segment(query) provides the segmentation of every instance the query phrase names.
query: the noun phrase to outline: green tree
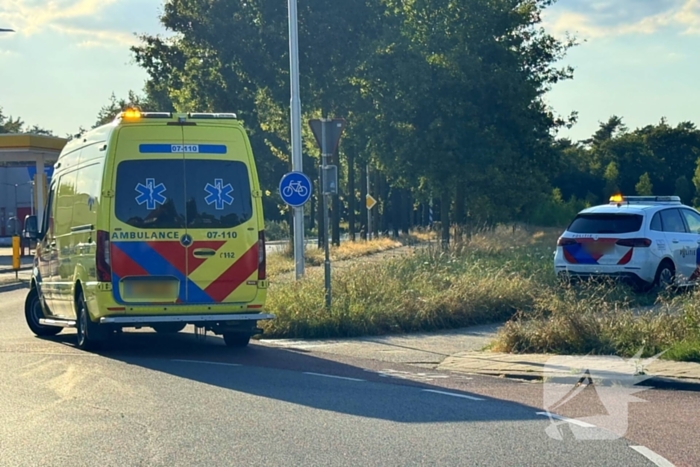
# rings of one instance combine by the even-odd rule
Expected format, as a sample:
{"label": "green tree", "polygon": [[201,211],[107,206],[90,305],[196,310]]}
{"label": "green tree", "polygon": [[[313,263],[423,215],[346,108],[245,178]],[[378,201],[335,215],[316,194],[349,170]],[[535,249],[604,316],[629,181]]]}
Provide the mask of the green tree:
{"label": "green tree", "polygon": [[619,171],[616,162],[610,162],[607,166],[604,173],[605,187],[604,199],[610,196],[619,192],[620,190],[618,183],[619,177]]}
{"label": "green tree", "polygon": [[644,173],[640,178],[638,183],[635,186],[636,193],[641,196],[647,196],[653,194],[653,186],[650,177],[648,173]]}
{"label": "green tree", "polygon": [[675,184],[675,188],[673,193],[681,198],[682,202],[687,203],[691,203],[693,194],[693,189],[692,185],[688,180],[686,176],[682,176],[677,178]]}
{"label": "green tree", "polygon": [[695,188],[696,195],[694,201],[694,205],[700,206],[700,157],[696,160],[696,165],[693,178],[692,179],[693,184]]}
{"label": "green tree", "polygon": [[50,136],[54,134],[49,130],[43,128],[33,124],[30,128],[25,128],[25,123],[20,117],[14,118],[11,116],[5,116],[1,106],[0,109],[0,134],[17,133],[25,133]]}

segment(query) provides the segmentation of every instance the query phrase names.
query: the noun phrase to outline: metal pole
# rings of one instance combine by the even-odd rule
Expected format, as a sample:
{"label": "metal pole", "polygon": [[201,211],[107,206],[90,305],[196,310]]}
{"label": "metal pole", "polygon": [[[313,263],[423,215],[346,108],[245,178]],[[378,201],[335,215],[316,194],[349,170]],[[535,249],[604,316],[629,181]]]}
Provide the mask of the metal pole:
{"label": "metal pole", "polygon": [[[372,210],[367,208],[367,218],[368,216],[367,223],[368,229],[367,236],[368,240],[372,240]],[[366,177],[367,191],[368,195],[371,195],[370,182],[370,167],[367,163],[366,170]]]}
{"label": "metal pole", "polygon": [[[329,249],[329,226],[328,203],[329,195],[326,194],[326,182],[325,178],[327,165],[328,154],[322,153],[322,173],[324,174],[322,188],[324,193],[323,198],[324,224],[324,239],[325,259],[324,263],[325,275],[325,300],[326,308],[330,310],[331,304],[331,271]],[[322,148],[326,148],[326,125],[327,119],[322,119]]]}
{"label": "metal pole", "polygon": [[[299,84],[298,28],[297,15],[297,0],[289,0],[288,4],[289,18],[289,46],[290,54],[291,120],[292,164],[293,171],[303,172],[303,164],[301,142],[301,110]],[[304,207],[296,207],[294,211],[293,227],[295,267],[297,281],[304,275]]]}
{"label": "metal pole", "polygon": [[18,226],[19,220],[18,209],[17,188],[18,184],[14,184],[14,194],[15,214],[15,226],[14,228],[16,236],[18,233]]}

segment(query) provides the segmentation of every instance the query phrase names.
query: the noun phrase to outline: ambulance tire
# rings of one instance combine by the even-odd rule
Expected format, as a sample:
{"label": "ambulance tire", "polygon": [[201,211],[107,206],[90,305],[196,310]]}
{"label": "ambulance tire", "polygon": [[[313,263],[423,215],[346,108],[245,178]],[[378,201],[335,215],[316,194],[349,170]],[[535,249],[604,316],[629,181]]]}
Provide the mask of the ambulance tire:
{"label": "ambulance tire", "polygon": [[76,328],[76,345],[80,350],[89,351],[98,349],[105,337],[104,329],[100,328],[100,326],[90,320],[89,315],[84,297],[81,291],[76,300],[76,309],[77,313]]}
{"label": "ambulance tire", "polygon": [[39,323],[39,319],[45,317],[41,305],[39,295],[36,288],[32,288],[29,293],[25,302],[25,318],[28,326],[35,335],[39,337],[48,337],[57,335],[62,331],[63,327],[53,326],[47,326]]}
{"label": "ambulance tire", "polygon": [[251,336],[247,334],[238,333],[234,332],[226,332],[222,334],[227,347],[232,348],[243,348],[248,346]]}
{"label": "ambulance tire", "polygon": [[163,324],[154,325],[153,328],[157,333],[166,334],[173,334],[178,333],[186,328],[186,323],[161,323]]}

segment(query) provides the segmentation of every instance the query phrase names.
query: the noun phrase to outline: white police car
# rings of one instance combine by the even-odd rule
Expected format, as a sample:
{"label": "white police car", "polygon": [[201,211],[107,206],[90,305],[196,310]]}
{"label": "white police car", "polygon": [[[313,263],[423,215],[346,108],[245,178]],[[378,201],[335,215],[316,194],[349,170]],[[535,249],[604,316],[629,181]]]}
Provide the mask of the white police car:
{"label": "white police car", "polygon": [[678,196],[615,196],[611,197],[608,205],[595,206],[581,211],[558,240],[554,263],[556,275],[565,279],[609,276],[626,280],[640,290],[649,290],[657,285],[663,287],[693,285],[700,279],[700,212],[683,204]]}

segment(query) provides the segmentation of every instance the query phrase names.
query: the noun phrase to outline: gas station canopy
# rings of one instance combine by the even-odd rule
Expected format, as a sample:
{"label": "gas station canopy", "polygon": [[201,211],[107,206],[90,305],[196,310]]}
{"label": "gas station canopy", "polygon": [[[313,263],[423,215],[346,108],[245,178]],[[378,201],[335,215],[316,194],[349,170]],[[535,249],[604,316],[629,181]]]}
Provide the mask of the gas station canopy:
{"label": "gas station canopy", "polygon": [[[52,165],[56,162],[61,151],[67,143],[67,139],[43,135],[27,134],[0,134],[0,166],[8,167],[27,166],[35,165],[36,169],[35,181],[36,193],[36,213],[42,213],[45,205],[46,193],[45,166]],[[39,225],[41,229],[41,216],[38,216]]]}

